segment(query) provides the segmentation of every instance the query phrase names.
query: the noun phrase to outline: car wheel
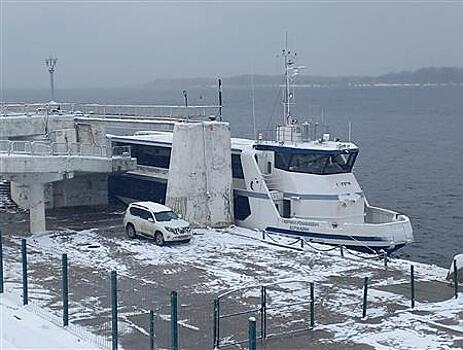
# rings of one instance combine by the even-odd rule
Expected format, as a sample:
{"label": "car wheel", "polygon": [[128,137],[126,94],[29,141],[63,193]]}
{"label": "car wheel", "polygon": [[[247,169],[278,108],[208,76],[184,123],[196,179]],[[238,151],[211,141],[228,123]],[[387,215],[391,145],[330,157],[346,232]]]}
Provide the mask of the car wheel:
{"label": "car wheel", "polygon": [[126,228],[127,236],[132,239],[136,237],[136,231],[133,225],[132,224],[128,224]]}
{"label": "car wheel", "polygon": [[164,238],[162,233],[158,231],[159,232],[156,232],[154,237],[155,243],[159,246],[163,246],[165,243]]}

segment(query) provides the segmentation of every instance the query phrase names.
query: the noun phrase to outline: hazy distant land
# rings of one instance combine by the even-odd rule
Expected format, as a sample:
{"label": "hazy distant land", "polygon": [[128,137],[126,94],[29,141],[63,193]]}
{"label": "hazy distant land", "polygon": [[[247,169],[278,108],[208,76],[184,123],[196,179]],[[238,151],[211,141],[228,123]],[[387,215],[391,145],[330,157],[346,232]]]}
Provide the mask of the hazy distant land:
{"label": "hazy distant land", "polygon": [[[342,76],[338,77],[299,75],[296,80],[296,85],[304,85],[318,87],[343,87],[352,86],[411,85],[458,85],[463,84],[463,68],[453,67],[427,67],[412,71],[405,71],[389,73],[378,76]],[[178,79],[156,79],[143,85],[146,87],[168,87],[197,86],[207,86],[216,84],[216,78],[182,78]],[[228,86],[237,86],[250,85],[251,79],[251,75],[246,74],[228,77],[222,77],[223,82]],[[263,75],[259,74],[253,77],[255,85],[277,85],[283,82],[282,76]]]}

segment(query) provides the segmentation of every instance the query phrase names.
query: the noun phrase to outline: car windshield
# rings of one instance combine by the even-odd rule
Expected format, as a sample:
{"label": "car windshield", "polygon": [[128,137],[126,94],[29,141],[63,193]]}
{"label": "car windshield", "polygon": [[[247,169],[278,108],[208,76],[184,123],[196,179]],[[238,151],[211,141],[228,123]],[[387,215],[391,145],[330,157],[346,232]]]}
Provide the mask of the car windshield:
{"label": "car windshield", "polygon": [[162,222],[163,221],[169,221],[178,219],[178,215],[176,214],[172,211],[164,211],[166,212],[162,212],[156,213],[154,214],[156,221]]}

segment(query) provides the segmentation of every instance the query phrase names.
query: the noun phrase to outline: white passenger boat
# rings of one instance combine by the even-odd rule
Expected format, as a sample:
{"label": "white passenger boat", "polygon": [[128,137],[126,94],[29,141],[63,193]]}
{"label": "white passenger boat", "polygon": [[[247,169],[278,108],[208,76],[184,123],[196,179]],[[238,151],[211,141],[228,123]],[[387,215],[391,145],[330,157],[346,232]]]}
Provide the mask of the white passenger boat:
{"label": "white passenger boat", "polygon": [[[265,230],[269,233],[303,237],[307,240],[319,243],[344,246],[367,252],[385,251],[389,253],[413,241],[412,227],[408,217],[397,212],[371,206],[368,202],[352,171],[359,149],[354,143],[330,139],[330,134],[324,134],[320,137],[313,137],[314,133],[309,124],[298,124],[291,114],[292,96],[290,89],[292,74],[296,69],[291,53],[286,48],[283,52],[285,61],[285,91],[283,123],[277,127],[275,140],[265,141],[260,137],[256,140],[232,138],[232,167],[234,194],[234,215],[237,225]],[[132,136],[112,136],[113,146],[129,145],[139,165],[138,170],[110,180],[110,191],[126,201],[139,200],[153,200],[164,203],[173,135],[169,132],[151,132]]]}

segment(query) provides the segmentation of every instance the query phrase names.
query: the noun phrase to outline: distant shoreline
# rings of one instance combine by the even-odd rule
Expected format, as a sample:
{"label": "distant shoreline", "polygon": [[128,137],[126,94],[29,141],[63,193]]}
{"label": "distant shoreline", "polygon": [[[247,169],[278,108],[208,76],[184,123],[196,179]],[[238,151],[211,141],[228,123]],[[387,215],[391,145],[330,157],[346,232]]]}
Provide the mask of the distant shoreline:
{"label": "distant shoreline", "polygon": [[[429,67],[411,71],[404,71],[396,73],[390,73],[378,76],[343,76],[335,77],[300,75],[295,78],[295,88],[359,88],[382,87],[442,87],[463,86],[463,68],[449,67]],[[198,78],[159,78],[146,83],[114,86],[68,86],[58,85],[58,89],[65,90],[84,90],[88,89],[101,90],[173,89],[210,88],[217,88],[217,78],[200,77]],[[220,78],[224,87],[250,87],[253,80],[255,87],[277,87],[283,85],[283,76],[257,74],[253,76],[248,74]],[[48,86],[32,87],[4,87],[4,91],[37,90],[49,90]]]}

